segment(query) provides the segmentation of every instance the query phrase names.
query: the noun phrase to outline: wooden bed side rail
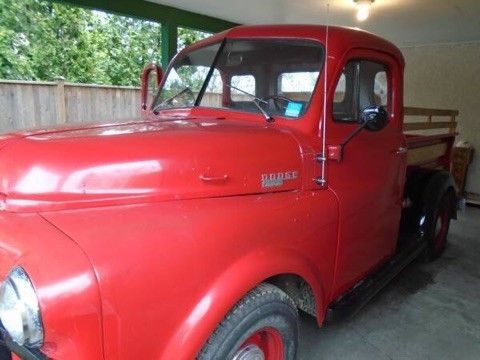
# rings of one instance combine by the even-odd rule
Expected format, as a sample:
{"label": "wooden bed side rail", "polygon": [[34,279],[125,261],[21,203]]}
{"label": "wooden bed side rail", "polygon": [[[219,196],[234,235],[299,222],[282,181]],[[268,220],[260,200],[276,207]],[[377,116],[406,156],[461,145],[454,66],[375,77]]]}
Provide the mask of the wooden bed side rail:
{"label": "wooden bed side rail", "polygon": [[[457,125],[456,117],[460,114],[458,110],[447,110],[435,109],[412,107],[404,107],[404,116],[419,116],[426,117],[426,121],[404,123],[404,131],[426,130],[433,129],[449,129],[449,133],[454,134],[456,129]],[[448,117],[450,121],[433,121],[432,118],[435,117]]]}

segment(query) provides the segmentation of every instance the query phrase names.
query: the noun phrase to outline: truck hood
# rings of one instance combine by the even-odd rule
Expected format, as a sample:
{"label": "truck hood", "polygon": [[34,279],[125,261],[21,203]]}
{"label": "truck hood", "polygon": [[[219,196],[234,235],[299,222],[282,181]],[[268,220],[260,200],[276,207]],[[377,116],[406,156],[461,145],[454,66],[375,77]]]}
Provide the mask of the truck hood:
{"label": "truck hood", "polygon": [[39,211],[194,198],[228,196],[279,191],[289,191],[301,188],[302,169],[302,150],[299,143],[289,130],[277,129],[275,125],[224,119],[174,119],[165,121],[139,121],[109,125],[93,125],[81,127],[18,133],[0,137],[0,204],[5,211]]}

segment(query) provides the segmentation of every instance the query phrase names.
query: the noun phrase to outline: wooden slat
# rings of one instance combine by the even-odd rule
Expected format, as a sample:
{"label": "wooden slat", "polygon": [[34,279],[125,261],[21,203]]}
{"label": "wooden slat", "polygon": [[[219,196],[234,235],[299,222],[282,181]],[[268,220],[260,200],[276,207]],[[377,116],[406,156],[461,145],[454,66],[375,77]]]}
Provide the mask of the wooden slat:
{"label": "wooden slat", "polygon": [[458,116],[460,111],[456,110],[452,110],[432,109],[428,108],[410,107],[405,107],[404,110],[404,115],[407,116],[425,116],[429,117],[436,116]]}
{"label": "wooden slat", "polygon": [[124,86],[108,85],[94,84],[74,83],[65,82],[64,86],[69,87],[78,87],[106,89],[113,89],[136,90],[140,90],[140,87],[134,86]]}
{"label": "wooden slat", "polygon": [[31,85],[38,86],[40,85],[45,86],[55,86],[57,82],[38,81],[18,80],[10,80],[0,79],[0,85],[3,84],[7,84],[24,85],[28,85],[33,86]]}
{"label": "wooden slat", "polygon": [[467,193],[466,196],[466,203],[473,206],[480,207],[480,194],[471,193]]}
{"label": "wooden slat", "polygon": [[404,123],[404,130],[407,131],[425,130],[434,129],[456,129],[457,125],[457,121],[437,122],[430,122],[426,121],[428,122],[420,122]]}
{"label": "wooden slat", "polygon": [[[449,110],[435,109],[412,107],[404,107],[404,116],[422,116],[426,117],[426,122],[408,122],[404,123],[404,130],[407,131],[429,130],[434,129],[449,129],[449,133],[454,135],[457,125],[456,118],[459,114],[459,110]],[[451,121],[433,121],[433,117],[449,117]]]}
{"label": "wooden slat", "polygon": [[65,93],[64,88],[65,82],[63,78],[58,78],[57,82],[56,95],[57,118],[57,123],[61,124],[66,123],[67,119],[66,114],[65,97]]}

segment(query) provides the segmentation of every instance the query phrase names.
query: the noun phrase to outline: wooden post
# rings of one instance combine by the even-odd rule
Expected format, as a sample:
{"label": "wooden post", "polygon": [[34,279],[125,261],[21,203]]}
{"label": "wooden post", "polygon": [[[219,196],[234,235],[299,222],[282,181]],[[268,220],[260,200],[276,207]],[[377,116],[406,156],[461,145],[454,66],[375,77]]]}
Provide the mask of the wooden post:
{"label": "wooden post", "polygon": [[56,101],[57,119],[57,123],[61,124],[67,122],[66,113],[66,109],[65,88],[64,90],[65,83],[65,79],[62,77],[56,77],[55,80],[57,84],[56,91]]}

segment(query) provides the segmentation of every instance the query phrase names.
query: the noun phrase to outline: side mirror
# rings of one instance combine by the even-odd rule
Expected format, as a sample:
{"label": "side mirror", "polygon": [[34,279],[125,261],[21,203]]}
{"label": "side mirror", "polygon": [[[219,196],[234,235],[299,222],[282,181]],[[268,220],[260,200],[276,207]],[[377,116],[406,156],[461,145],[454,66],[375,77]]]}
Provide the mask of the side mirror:
{"label": "side mirror", "polygon": [[370,106],[364,109],[360,117],[360,124],[365,128],[370,131],[379,131],[383,129],[387,125],[389,120],[389,116],[387,112],[382,106]]}
{"label": "side mirror", "polygon": [[155,85],[157,89],[159,87],[163,78],[163,69],[158,65],[153,63],[146,66],[143,71],[141,78],[141,110],[146,111],[148,106],[147,102],[149,93],[150,77],[151,74],[154,70],[156,74],[155,81]]}

